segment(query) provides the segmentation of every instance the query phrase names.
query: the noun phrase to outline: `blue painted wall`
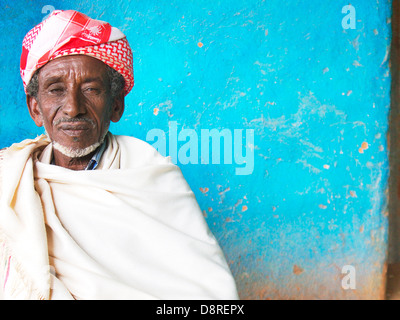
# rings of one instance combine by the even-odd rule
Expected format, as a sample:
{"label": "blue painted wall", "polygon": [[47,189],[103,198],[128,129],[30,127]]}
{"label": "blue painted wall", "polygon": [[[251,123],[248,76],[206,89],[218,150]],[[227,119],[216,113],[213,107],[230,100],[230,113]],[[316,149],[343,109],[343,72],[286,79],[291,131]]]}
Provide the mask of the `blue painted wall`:
{"label": "blue painted wall", "polygon": [[[92,17],[108,21],[126,34],[134,52],[135,86],[126,99],[127,108],[123,119],[112,127],[112,132],[150,140],[152,134],[165,132],[165,152],[173,157],[181,168],[195,194],[211,228],[223,247],[237,282],[241,297],[248,299],[327,298],[346,299],[379,298],[383,296],[387,253],[387,183],[389,171],[387,141],[390,84],[389,59],[391,1],[355,0],[351,2],[355,12],[355,29],[344,29],[354,20],[347,20],[349,12],[341,12],[349,1],[207,0],[152,0],[120,1],[0,0],[0,148],[43,132],[33,124],[28,114],[19,73],[19,59],[22,40],[26,32],[46,16],[46,4],[58,9],[76,9]],[[209,142],[209,164],[201,154],[204,129],[216,129],[233,138],[225,151],[222,139],[218,154]],[[342,267],[352,265],[356,273],[356,289],[344,290]],[[232,164],[224,164],[223,156],[232,156]],[[221,156],[221,165],[212,160],[212,154]],[[161,136],[149,142],[163,146]],[[243,133],[242,138],[234,136],[235,132]]]}

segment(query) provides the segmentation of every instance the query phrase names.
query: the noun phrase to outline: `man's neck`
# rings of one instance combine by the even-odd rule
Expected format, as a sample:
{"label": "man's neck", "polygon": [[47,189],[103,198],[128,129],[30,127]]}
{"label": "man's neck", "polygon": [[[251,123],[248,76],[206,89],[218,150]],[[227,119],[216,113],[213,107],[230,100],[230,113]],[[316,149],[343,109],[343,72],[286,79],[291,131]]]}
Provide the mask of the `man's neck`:
{"label": "man's neck", "polygon": [[53,156],[54,164],[68,169],[75,170],[84,170],[87,166],[93,155],[95,154],[96,150],[89,154],[83,157],[75,158],[71,158],[67,156],[66,156],[59,151],[53,148]]}

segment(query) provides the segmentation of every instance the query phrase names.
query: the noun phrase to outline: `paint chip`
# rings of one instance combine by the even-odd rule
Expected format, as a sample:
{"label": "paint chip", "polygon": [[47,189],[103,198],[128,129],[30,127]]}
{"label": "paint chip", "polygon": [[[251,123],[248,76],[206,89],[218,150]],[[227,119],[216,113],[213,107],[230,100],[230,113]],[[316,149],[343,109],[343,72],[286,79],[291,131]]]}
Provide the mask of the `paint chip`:
{"label": "paint chip", "polygon": [[245,205],[243,205],[242,208],[242,212],[244,212],[248,210],[248,207]]}
{"label": "paint chip", "polygon": [[206,193],[209,191],[209,188],[205,187],[207,188],[200,188],[200,191],[205,194]]}
{"label": "paint chip", "polygon": [[325,164],[324,166],[323,164],[323,168],[328,170],[330,167],[328,164]]}
{"label": "paint chip", "polygon": [[304,271],[302,268],[296,265],[294,265],[293,268],[293,272],[295,275],[299,275],[303,273]]}
{"label": "paint chip", "polygon": [[368,143],[367,142],[363,142],[361,147],[364,149],[368,149]]}
{"label": "paint chip", "polygon": [[324,209],[328,208],[327,207],[326,205],[321,204],[320,203],[319,208]]}
{"label": "paint chip", "polygon": [[159,108],[154,108],[153,113],[153,114],[157,116],[159,112]]}
{"label": "paint chip", "polygon": [[361,147],[359,149],[359,153],[364,153],[364,150],[366,150],[370,147],[369,146],[367,142],[363,142],[361,145]]}
{"label": "paint chip", "polygon": [[198,42],[198,44],[197,44],[199,48],[203,47],[204,44],[202,42]]}

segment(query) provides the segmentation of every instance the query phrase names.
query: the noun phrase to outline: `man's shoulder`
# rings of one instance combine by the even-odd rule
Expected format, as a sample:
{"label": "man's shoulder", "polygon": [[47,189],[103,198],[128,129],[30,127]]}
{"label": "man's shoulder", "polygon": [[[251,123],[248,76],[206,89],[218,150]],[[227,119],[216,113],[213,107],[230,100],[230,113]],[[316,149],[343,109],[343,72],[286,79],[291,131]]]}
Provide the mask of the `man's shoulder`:
{"label": "man's shoulder", "polygon": [[4,153],[7,149],[8,148],[4,148],[0,149],[0,162],[3,158],[3,155]]}
{"label": "man's shoulder", "polygon": [[165,157],[155,148],[147,142],[143,140],[131,136],[121,135],[115,135],[116,140],[122,149],[121,150],[123,158],[127,155],[123,153],[129,153],[131,162],[134,158],[136,162],[143,164],[171,164],[170,157]]}
{"label": "man's shoulder", "polygon": [[6,149],[7,151],[7,148],[6,148],[2,148],[4,149],[0,149],[0,197],[2,193],[2,167],[1,169],[2,165],[3,155]]}

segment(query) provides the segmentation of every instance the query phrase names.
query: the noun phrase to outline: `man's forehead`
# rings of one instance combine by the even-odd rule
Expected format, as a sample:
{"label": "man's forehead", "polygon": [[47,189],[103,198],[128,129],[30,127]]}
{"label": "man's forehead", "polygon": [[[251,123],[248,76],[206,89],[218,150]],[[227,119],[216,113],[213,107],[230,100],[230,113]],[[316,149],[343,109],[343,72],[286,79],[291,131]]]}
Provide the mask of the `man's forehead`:
{"label": "man's forehead", "polygon": [[82,76],[91,77],[98,77],[102,78],[106,74],[107,66],[106,64],[99,60],[88,56],[80,55],[72,55],[70,56],[60,57],[49,62],[41,68],[39,75],[39,79],[45,80],[51,78],[59,77],[65,75],[69,75],[74,74]]}

